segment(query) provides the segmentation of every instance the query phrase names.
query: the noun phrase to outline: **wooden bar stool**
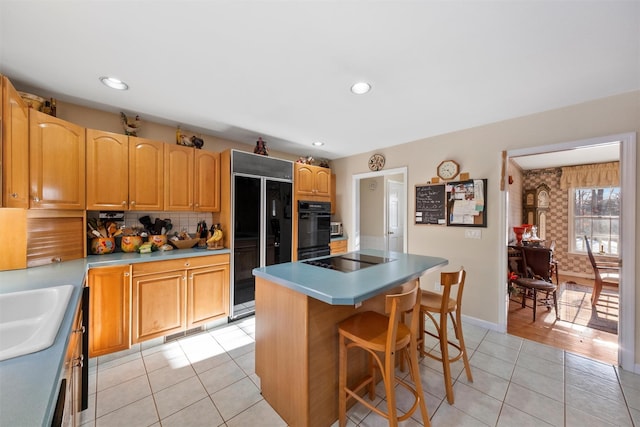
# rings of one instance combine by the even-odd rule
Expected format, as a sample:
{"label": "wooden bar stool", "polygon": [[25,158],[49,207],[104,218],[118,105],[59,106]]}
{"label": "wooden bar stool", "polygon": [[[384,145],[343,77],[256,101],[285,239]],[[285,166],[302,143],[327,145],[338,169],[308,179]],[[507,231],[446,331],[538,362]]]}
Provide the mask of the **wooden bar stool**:
{"label": "wooden bar stool", "polygon": [[[339,426],[346,426],[346,412],[348,399],[353,398],[388,420],[390,426],[397,426],[399,421],[407,420],[419,407],[425,427],[430,425],[419,373],[417,346],[417,336],[421,319],[420,312],[420,292],[419,282],[417,279],[409,291],[385,296],[385,311],[389,316],[371,311],[355,314],[338,324],[339,336]],[[369,353],[369,374],[351,389],[347,386],[348,351],[354,348],[359,348]],[[413,394],[415,400],[408,412],[398,418],[395,394],[396,383],[403,386]],[[383,412],[372,404],[375,397],[376,370],[380,371],[385,388],[387,403],[387,413]],[[400,351],[409,363],[411,377],[416,387],[395,376],[396,356]],[[403,315],[408,312],[412,313],[410,327],[402,322]],[[371,403],[358,394],[367,386]]]}
{"label": "wooden bar stool", "polygon": [[[462,266],[458,272],[442,272],[440,280],[443,288],[442,294],[423,290],[421,300],[421,312],[432,321],[435,326],[437,333],[433,333],[424,329],[424,322],[420,322],[420,343],[419,350],[421,354],[442,362],[447,399],[450,404],[454,404],[454,396],[452,384],[450,363],[454,362],[462,358],[468,380],[473,383],[473,380],[463,336],[461,317],[461,305],[466,273]],[[424,333],[439,339],[441,358],[424,350]],[[447,335],[447,316],[450,316],[458,343],[450,341]],[[449,355],[449,345],[457,349],[457,353],[453,357]],[[451,287],[458,284],[456,296],[451,298]]]}

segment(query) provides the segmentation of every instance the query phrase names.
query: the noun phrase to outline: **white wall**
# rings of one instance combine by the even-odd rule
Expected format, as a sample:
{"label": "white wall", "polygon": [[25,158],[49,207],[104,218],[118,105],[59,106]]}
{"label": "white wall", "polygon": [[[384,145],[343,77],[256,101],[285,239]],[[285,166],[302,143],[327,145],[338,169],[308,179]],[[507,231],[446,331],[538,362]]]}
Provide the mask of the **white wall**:
{"label": "white wall", "polygon": [[[501,246],[499,224],[499,183],[501,168],[501,151],[546,145],[628,132],[640,132],[640,90],[577,105],[420,140],[379,150],[386,158],[385,168],[408,167],[407,189],[412,189],[416,184],[423,183],[436,174],[436,167],[443,159],[455,159],[461,166],[461,171],[469,173],[471,178],[488,178],[487,228],[482,228],[482,238],[478,240],[464,238],[465,227],[451,227],[416,225],[412,219],[414,212],[414,200],[409,196],[407,217],[408,225],[408,248],[410,253],[447,257],[451,269],[464,265],[467,270],[467,285],[465,289],[464,314],[494,324],[499,320],[499,296],[505,283],[505,272],[499,271],[497,254]],[[337,191],[339,200],[352,200],[351,175],[367,171],[367,160],[372,153],[366,153],[333,161],[332,165],[337,177]],[[640,353],[640,292],[636,292],[636,350],[636,364]],[[339,203],[338,208],[346,227],[351,228],[351,203]],[[434,282],[438,273],[423,277],[423,286]],[[640,251],[636,243],[636,264],[640,263]],[[640,216],[635,220],[640,231]],[[640,277],[636,277],[635,283],[640,283]]]}

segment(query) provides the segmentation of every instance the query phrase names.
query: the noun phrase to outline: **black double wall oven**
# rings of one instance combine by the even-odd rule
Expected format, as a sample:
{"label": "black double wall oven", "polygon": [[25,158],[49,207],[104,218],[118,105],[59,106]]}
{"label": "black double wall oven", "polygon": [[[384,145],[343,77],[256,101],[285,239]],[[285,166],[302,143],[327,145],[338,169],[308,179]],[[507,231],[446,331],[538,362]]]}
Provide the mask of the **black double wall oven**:
{"label": "black double wall oven", "polygon": [[330,238],[331,206],[329,202],[306,201],[298,201],[298,260],[308,259],[318,257],[330,255]]}

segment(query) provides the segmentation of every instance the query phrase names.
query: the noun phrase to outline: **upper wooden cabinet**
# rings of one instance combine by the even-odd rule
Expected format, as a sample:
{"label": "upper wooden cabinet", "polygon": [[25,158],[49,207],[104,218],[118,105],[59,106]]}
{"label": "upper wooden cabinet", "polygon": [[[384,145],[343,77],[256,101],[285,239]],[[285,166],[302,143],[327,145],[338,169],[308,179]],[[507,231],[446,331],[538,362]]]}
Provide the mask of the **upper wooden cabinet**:
{"label": "upper wooden cabinet", "polygon": [[164,207],[164,149],[165,143],[137,137],[129,137],[129,210],[163,211]]}
{"label": "upper wooden cabinet", "polygon": [[321,201],[330,201],[331,197],[331,170],[327,168],[299,163],[295,163],[295,179],[294,181],[296,197],[298,199]]}
{"label": "upper wooden cabinet", "polygon": [[331,206],[331,210],[330,212],[332,215],[336,213],[336,175],[332,173],[331,176],[331,194],[330,198]]}
{"label": "upper wooden cabinet", "polygon": [[194,148],[173,144],[165,144],[164,148],[165,180],[164,209],[170,211],[188,211],[193,210],[194,156]]}
{"label": "upper wooden cabinet", "polygon": [[194,200],[194,211],[219,212],[221,208],[220,203],[220,153],[201,150],[195,150]]}
{"label": "upper wooden cabinet", "polygon": [[86,184],[87,210],[129,210],[129,167],[129,145],[128,136],[109,132],[87,129],[86,134],[87,149],[86,156],[87,167]]}
{"label": "upper wooden cabinet", "polygon": [[177,145],[166,144],[165,149],[165,210],[172,211],[194,211],[215,212],[220,211],[220,153],[213,152]]}
{"label": "upper wooden cabinet", "polygon": [[79,126],[52,116],[30,109],[29,114],[29,135],[30,209],[65,209],[72,210],[76,209],[85,210],[85,129]]}
{"label": "upper wooden cabinet", "polygon": [[28,108],[12,85],[8,78],[2,76],[2,83],[2,155],[1,159],[2,169],[2,206],[16,208],[29,208],[29,121]]}

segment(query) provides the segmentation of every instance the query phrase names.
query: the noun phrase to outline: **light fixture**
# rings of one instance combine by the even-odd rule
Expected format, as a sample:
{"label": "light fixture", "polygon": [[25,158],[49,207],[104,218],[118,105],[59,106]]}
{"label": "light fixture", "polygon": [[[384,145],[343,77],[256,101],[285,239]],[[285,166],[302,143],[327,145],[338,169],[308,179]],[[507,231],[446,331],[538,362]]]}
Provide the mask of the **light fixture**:
{"label": "light fixture", "polygon": [[316,141],[312,143],[312,145],[317,147],[325,145],[324,144],[324,143],[320,141]]}
{"label": "light fixture", "polygon": [[353,94],[360,95],[365,94],[371,90],[371,86],[369,83],[365,82],[357,82],[351,86],[351,90]]}
{"label": "light fixture", "polygon": [[120,90],[127,90],[129,87],[126,83],[116,78],[103,76],[99,78],[102,83],[109,87],[113,89]]}

